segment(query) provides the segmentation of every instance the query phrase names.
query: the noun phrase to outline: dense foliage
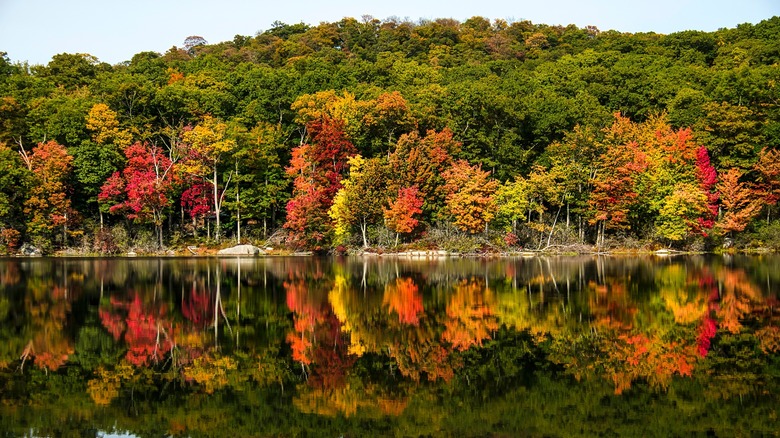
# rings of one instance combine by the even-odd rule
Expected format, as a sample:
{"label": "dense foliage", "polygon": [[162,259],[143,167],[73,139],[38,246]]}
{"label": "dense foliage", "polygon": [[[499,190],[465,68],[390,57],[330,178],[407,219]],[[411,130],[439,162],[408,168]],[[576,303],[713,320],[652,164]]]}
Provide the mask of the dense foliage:
{"label": "dense foliage", "polygon": [[[14,63],[4,54],[0,61],[0,249],[11,252],[27,240],[45,248],[80,247],[105,253],[147,244],[150,248],[207,238],[266,240],[273,232],[292,247],[325,250],[337,244],[388,247],[411,241],[440,247],[439,234],[481,237],[484,245],[538,248],[559,244],[595,244],[599,247],[636,242],[704,249],[725,242],[777,247],[780,128],[779,92],[780,17],[712,32],[632,33],[472,18],[463,22],[447,19],[412,22],[365,17],[315,25],[278,23],[253,37],[237,36],[231,41],[210,45],[197,36],[163,54],[144,52],[112,67],[86,54],[58,54],[46,66]],[[54,154],[55,163],[40,165],[39,154]],[[351,173],[350,162],[362,165]]]}

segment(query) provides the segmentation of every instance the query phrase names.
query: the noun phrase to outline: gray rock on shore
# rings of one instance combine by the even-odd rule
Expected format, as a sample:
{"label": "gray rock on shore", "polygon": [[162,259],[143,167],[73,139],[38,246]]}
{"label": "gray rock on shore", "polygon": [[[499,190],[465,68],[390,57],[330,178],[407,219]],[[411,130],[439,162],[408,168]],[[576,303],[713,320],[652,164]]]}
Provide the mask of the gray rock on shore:
{"label": "gray rock on shore", "polygon": [[42,256],[42,252],[40,248],[28,243],[24,243],[19,251],[19,255],[23,256],[27,256],[36,257]]}
{"label": "gray rock on shore", "polygon": [[266,253],[260,248],[253,245],[238,245],[233,247],[222,249],[217,252],[217,255],[262,255]]}

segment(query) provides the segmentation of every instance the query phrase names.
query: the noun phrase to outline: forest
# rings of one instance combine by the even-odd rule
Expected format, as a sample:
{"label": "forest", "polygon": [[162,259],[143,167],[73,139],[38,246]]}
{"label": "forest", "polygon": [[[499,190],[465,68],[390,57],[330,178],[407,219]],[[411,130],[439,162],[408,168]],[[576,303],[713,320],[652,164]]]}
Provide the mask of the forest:
{"label": "forest", "polygon": [[245,242],[297,251],[342,252],[358,250],[441,249],[454,252],[499,252],[517,250],[599,251],[617,249],[780,249],[780,45],[780,17],[712,32],[640,33],[473,18],[408,21],[365,16],[316,25],[275,23],[268,30],[214,44],[192,35],[165,53],[144,52],[113,66],[86,54],[58,54],[45,66],[12,61],[21,53],[0,55],[0,253],[14,254],[26,243],[49,253],[109,254],[174,251],[193,245],[220,247]]}

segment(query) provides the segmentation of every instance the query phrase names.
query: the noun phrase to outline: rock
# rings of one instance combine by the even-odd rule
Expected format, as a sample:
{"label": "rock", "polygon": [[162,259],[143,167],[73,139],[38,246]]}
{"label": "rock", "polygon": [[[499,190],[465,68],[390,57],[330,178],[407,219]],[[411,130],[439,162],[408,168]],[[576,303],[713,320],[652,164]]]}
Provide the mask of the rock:
{"label": "rock", "polygon": [[239,245],[232,247],[223,249],[218,251],[217,255],[261,255],[266,253],[260,248],[252,245]]}
{"label": "rock", "polygon": [[37,257],[42,256],[42,251],[37,247],[33,245],[28,243],[24,243],[20,249],[19,252],[20,255],[25,256]]}

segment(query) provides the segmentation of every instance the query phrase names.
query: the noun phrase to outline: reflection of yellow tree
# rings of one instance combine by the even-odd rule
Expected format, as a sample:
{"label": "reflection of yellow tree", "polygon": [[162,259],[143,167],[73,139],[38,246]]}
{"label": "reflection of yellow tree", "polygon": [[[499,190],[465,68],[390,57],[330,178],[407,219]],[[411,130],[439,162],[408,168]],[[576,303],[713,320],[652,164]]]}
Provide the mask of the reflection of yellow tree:
{"label": "reflection of yellow tree", "polygon": [[[700,287],[700,282],[689,281],[687,271],[683,265],[673,264],[657,270],[656,281],[660,289],[659,293],[664,303],[674,316],[675,322],[679,324],[690,324],[699,320],[705,315],[708,309],[709,291],[704,288]],[[698,277],[705,276],[706,272],[697,272]]]}
{"label": "reflection of yellow tree", "polygon": [[351,287],[343,274],[336,274],[333,288],[328,295],[328,300],[333,310],[333,312],[341,324],[341,330],[350,334],[350,343],[348,348],[348,352],[359,357],[368,351],[374,351],[376,347],[375,331],[361,329],[361,317],[365,317],[366,309],[366,303],[361,301],[356,295],[355,289]]}
{"label": "reflection of yellow tree", "polygon": [[453,347],[459,350],[465,350],[475,345],[481,346],[483,340],[489,339],[494,331],[498,329],[498,323],[495,313],[495,298],[492,292],[486,286],[485,282],[473,279],[469,281],[464,280],[457,284],[453,293],[450,298],[446,311],[447,315],[446,326],[442,339],[452,344]]}
{"label": "reflection of yellow tree", "polygon": [[67,316],[71,309],[67,288],[54,285],[52,281],[35,278],[28,281],[28,292],[25,299],[27,311],[31,321],[32,329],[32,338],[25,349],[22,357],[34,356],[36,366],[49,370],[55,370],[62,366],[73,352],[73,341],[68,338],[64,329]]}
{"label": "reflection of yellow tree", "polygon": [[121,384],[119,376],[100,367],[96,371],[97,377],[89,381],[87,391],[92,399],[97,405],[106,406],[110,404],[114,399],[118,397]]}
{"label": "reflection of yellow tree", "polygon": [[[404,376],[418,381],[424,376],[431,381],[439,379],[450,380],[454,375],[454,369],[462,365],[450,356],[450,349],[442,345],[440,323],[434,314],[426,314],[422,312],[422,298],[418,291],[416,284],[411,278],[397,278],[386,285],[384,295],[359,293],[342,275],[336,275],[336,280],[328,298],[334,313],[341,325],[341,330],[349,332],[350,338],[348,353],[359,356],[366,352],[387,353],[395,360],[399,371]],[[411,324],[412,315],[417,316],[417,324]],[[403,302],[403,298],[412,299],[411,303]],[[376,301],[380,297],[382,301]]]}
{"label": "reflection of yellow tree", "polygon": [[128,362],[122,362],[116,366],[114,370],[108,370],[100,366],[95,372],[95,377],[87,382],[87,392],[97,405],[106,406],[119,396],[119,393],[122,383],[133,380],[135,378],[133,368]]}
{"label": "reflection of yellow tree", "polygon": [[554,336],[576,330],[579,324],[577,319],[571,317],[571,304],[566,302],[565,296],[557,293],[553,294],[545,294],[545,288],[555,288],[555,283],[551,276],[537,275],[526,282],[525,287],[518,288],[510,284],[499,284],[496,288],[496,314],[500,323],[519,331],[527,330],[538,339],[543,339],[550,335]]}
{"label": "reflection of yellow tree", "polygon": [[776,353],[780,352],[780,327],[776,326],[767,326],[756,331],[755,335],[759,340],[762,351],[766,354]]}
{"label": "reflection of yellow tree", "polygon": [[209,354],[196,358],[192,363],[184,368],[184,375],[185,379],[195,382],[201,386],[206,393],[211,394],[216,390],[226,387],[230,382],[229,378],[232,371],[237,370],[237,363],[230,356],[217,356]]}
{"label": "reflection of yellow tree", "polygon": [[408,394],[402,397],[395,396],[373,384],[363,385],[358,379],[350,379],[349,383],[339,388],[302,388],[293,401],[294,405],[302,412],[326,416],[343,415],[347,417],[355,416],[360,410],[361,418],[380,418],[386,416],[398,416],[402,414],[409,402]]}

